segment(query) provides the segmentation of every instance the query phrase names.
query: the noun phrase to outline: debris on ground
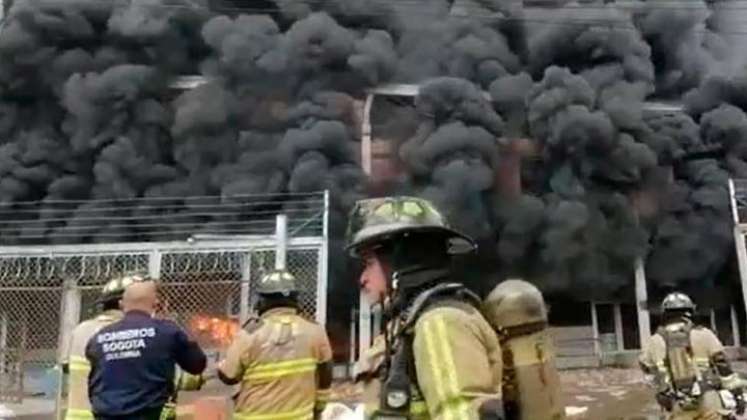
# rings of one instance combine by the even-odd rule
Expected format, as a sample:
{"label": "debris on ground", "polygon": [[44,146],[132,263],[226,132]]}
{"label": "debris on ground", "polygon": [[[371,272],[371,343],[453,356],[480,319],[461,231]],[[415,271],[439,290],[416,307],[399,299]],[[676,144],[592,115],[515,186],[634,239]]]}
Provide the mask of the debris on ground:
{"label": "debris on ground", "polygon": [[6,420],[7,418],[11,418],[15,416],[15,414],[13,411],[1,404],[0,405],[0,420]]}
{"label": "debris on ground", "polygon": [[617,419],[643,419],[658,415],[658,407],[641,371],[637,369],[600,368],[596,369],[583,369],[565,370],[560,372],[561,382],[565,398],[566,414],[576,419],[592,419],[596,420]]}
{"label": "debris on ground", "polygon": [[565,409],[566,416],[577,416],[585,413],[588,411],[588,407],[583,407],[567,406]]}

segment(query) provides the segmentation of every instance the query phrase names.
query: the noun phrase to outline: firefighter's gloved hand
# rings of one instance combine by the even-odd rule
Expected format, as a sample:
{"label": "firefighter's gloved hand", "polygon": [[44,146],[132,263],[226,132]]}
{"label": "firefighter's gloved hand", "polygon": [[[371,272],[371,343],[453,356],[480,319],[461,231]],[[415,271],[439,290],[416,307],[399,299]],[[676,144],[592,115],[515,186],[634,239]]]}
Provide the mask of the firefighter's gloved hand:
{"label": "firefighter's gloved hand", "polygon": [[195,391],[200,390],[205,383],[205,379],[201,374],[193,375],[185,372],[181,372],[181,375],[177,383],[176,388],[181,391]]}
{"label": "firefighter's gloved hand", "polygon": [[747,407],[745,401],[742,388],[731,391],[734,397],[736,402],[736,408],[735,410],[736,414],[740,416],[744,414]]}
{"label": "firefighter's gloved hand", "polygon": [[656,399],[657,403],[667,411],[672,411],[674,406],[674,397],[671,393],[667,392],[658,392],[656,395]]}

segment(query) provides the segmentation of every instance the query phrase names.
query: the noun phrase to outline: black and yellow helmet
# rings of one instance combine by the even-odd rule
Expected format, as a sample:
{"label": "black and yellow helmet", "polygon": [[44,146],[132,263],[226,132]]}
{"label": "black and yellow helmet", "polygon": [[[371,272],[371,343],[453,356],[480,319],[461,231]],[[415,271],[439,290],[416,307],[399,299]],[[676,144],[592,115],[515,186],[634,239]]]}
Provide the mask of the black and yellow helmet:
{"label": "black and yellow helmet", "polygon": [[135,274],[124,274],[110,279],[103,287],[98,301],[101,303],[121,299],[126,288],[133,283],[147,281],[150,279],[146,276]]}
{"label": "black and yellow helmet", "polygon": [[397,235],[411,232],[426,233],[441,233],[452,242],[452,253],[467,253],[475,249],[476,245],[472,238],[450,227],[445,218],[432,203],[424,199],[406,196],[389,197],[368,199],[358,201],[351,212],[348,227],[346,248],[352,257],[360,257],[359,249],[391,239]]}

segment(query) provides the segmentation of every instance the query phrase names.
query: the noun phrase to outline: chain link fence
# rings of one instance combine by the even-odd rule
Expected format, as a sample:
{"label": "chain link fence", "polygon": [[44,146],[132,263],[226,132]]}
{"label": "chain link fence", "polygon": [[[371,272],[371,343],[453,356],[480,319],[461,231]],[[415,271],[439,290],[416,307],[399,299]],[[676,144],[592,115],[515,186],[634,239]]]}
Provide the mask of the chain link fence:
{"label": "chain link fence", "polygon": [[[33,396],[54,397],[58,384],[56,368],[60,343],[69,338],[70,331],[78,322],[97,314],[96,299],[103,284],[113,276],[129,273],[149,274],[159,278],[165,316],[171,318],[191,333],[207,351],[224,346],[228,335],[247,318],[256,302],[255,285],[264,273],[274,268],[275,240],[271,235],[256,238],[224,239],[190,243],[150,243],[126,246],[122,244],[49,247],[25,250],[16,247],[10,256],[0,248],[0,401],[20,402],[25,397]],[[326,307],[326,243],[323,237],[296,237],[288,240],[286,259],[287,268],[298,278],[302,289],[300,296],[302,313],[310,318],[324,323]]]}

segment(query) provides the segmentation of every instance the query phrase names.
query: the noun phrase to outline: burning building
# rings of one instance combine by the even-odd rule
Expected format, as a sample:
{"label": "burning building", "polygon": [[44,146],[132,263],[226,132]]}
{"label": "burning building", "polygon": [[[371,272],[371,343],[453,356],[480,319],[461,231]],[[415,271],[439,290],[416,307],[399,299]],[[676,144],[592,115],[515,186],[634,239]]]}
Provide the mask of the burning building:
{"label": "burning building", "polygon": [[[550,298],[557,323],[600,325],[590,336],[615,331],[616,349],[637,347],[635,327],[636,315],[635,261],[644,260],[650,302],[674,287],[697,295],[721,326],[729,317],[734,280],[727,178],[747,175],[747,93],[738,12],[729,1],[672,7],[656,2],[599,4],[552,2],[523,3],[488,1],[270,1],[258,3],[195,0],[128,2],[15,0],[5,19],[0,40],[0,203],[29,224],[25,228],[0,222],[0,240],[7,244],[56,241],[60,232],[76,231],[65,240],[84,244],[104,233],[114,240],[127,240],[138,234],[131,225],[113,226],[102,216],[96,225],[80,226],[82,215],[97,212],[91,204],[62,209],[24,208],[18,203],[177,197],[169,205],[189,207],[197,197],[330,190],[330,252],[333,313],[344,322],[357,297],[347,284],[352,274],[341,251],[346,215],[354,201],[367,195],[400,192],[425,196],[441,205],[458,226],[481,240],[478,263],[463,263],[464,278],[483,291],[507,275],[524,277],[541,287]],[[167,82],[186,73],[205,77],[175,89]],[[224,216],[193,221],[206,229],[232,222]],[[120,216],[136,218],[159,211],[127,208]],[[664,103],[651,103],[651,97],[683,104],[679,113]],[[711,148],[722,150],[721,155],[687,159]]]}

